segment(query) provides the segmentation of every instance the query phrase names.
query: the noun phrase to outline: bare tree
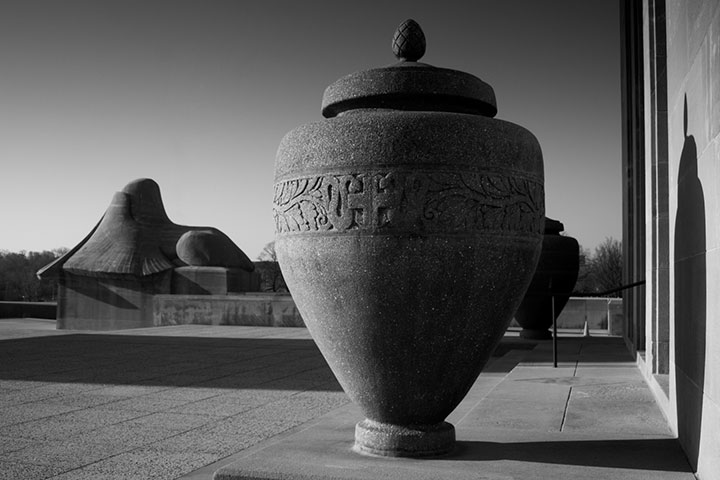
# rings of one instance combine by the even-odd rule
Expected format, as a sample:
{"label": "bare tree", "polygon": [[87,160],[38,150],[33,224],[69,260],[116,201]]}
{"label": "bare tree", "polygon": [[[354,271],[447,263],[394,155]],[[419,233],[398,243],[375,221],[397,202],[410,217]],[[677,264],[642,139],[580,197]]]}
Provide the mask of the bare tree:
{"label": "bare tree", "polygon": [[277,258],[275,250],[275,242],[271,241],[264,246],[262,250],[258,256],[258,260],[263,261],[271,261],[276,262]]}
{"label": "bare tree", "polygon": [[599,291],[605,291],[620,287],[622,286],[622,267],[623,263],[622,242],[612,238],[606,238],[604,242],[597,246],[592,261],[592,269],[596,284]]}
{"label": "bare tree", "polygon": [[288,290],[278,263],[275,248],[275,242],[273,241],[266,244],[258,256],[259,262],[255,263],[257,270],[261,276],[261,288],[263,291],[282,292],[287,292]]}
{"label": "bare tree", "polygon": [[593,293],[598,292],[595,279],[592,269],[592,254],[590,250],[585,248],[580,245],[579,248],[579,266],[578,277],[573,292],[579,294]]}

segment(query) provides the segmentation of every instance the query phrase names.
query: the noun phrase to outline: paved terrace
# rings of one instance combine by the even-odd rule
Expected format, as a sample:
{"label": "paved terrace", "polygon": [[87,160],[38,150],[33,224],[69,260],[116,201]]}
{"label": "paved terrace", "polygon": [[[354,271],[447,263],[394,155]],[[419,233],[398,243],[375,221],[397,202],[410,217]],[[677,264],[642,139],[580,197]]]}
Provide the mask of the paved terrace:
{"label": "paved terrace", "polygon": [[[52,320],[4,319],[0,321],[0,479],[209,479],[221,466],[232,479],[234,462],[268,461],[267,454],[278,446],[337,432],[361,419],[355,406],[349,403],[305,329],[290,328],[179,326],[109,332],[71,332],[55,330]],[[470,428],[483,432],[483,442],[461,442],[460,457],[447,459],[482,479],[694,479],[688,464],[621,339],[610,337],[561,337],[560,366],[552,369],[550,343],[533,345],[507,336],[499,351],[450,419],[458,428],[458,439]],[[308,455],[298,459],[278,457],[278,463],[297,461],[299,470],[327,469]],[[438,461],[413,460],[412,470],[436,476]],[[330,449],[345,449],[345,432]],[[380,458],[389,469],[400,464]]]}

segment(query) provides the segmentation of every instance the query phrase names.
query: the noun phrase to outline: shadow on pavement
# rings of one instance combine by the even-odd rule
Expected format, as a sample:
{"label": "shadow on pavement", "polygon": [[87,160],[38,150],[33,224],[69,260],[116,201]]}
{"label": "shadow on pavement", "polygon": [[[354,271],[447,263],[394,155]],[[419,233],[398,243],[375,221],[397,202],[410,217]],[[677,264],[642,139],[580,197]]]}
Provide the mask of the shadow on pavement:
{"label": "shadow on pavement", "polygon": [[457,452],[445,458],[452,460],[488,461],[505,460],[554,464],[656,471],[693,473],[676,438],[662,439],[595,440],[591,441],[560,441],[508,443],[459,441]]}
{"label": "shadow on pavement", "polygon": [[89,334],[64,335],[4,340],[0,342],[0,380],[22,380],[49,382],[211,388],[303,389],[341,390],[313,341],[308,339],[266,339],[177,337]]}
{"label": "shadow on pavement", "polygon": [[[0,341],[0,380],[24,380],[44,382],[239,389],[251,388],[264,389],[342,390],[315,344],[311,339],[250,338],[215,338],[108,334],[70,334],[59,336],[47,336],[4,340]],[[526,349],[535,346],[516,342],[503,342],[493,354],[496,358],[514,349]]]}

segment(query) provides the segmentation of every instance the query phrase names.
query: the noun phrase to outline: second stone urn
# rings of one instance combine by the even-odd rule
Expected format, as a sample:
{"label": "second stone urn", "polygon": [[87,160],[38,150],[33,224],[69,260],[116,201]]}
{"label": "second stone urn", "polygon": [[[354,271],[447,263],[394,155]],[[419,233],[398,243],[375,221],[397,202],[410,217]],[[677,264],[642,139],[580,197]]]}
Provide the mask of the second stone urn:
{"label": "second stone urn", "polygon": [[544,235],[541,252],[535,274],[521,303],[515,315],[516,320],[522,328],[519,337],[540,340],[551,339],[552,335],[549,330],[557,319],[568,301],[577,280],[579,269],[579,244],[575,238],[559,234],[564,230],[564,225],[557,220],[546,218]]}
{"label": "second stone urn", "polygon": [[518,125],[494,119],[496,106],[493,88],[474,76],[417,62],[425,49],[425,37],[415,21],[402,23],[392,42],[398,64],[351,74],[331,84],[324,93],[322,113],[328,119],[299,127],[285,135],[277,152],[274,195],[277,255],[286,283],[309,330],[345,391],[367,417],[355,427],[355,451],[386,456],[432,456],[451,452],[455,442],[454,427],[444,421],[467,393],[501,339],[533,276],[540,252],[544,223],[543,165],[540,145],[531,133]]}

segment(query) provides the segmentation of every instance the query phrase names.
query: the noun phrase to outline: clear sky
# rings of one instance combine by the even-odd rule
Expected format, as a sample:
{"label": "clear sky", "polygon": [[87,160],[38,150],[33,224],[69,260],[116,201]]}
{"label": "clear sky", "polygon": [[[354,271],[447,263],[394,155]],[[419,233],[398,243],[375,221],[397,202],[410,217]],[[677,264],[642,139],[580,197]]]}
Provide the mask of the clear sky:
{"label": "clear sky", "polygon": [[90,231],[106,209],[113,194],[134,178],[150,177],[159,183],[168,215],[177,224],[214,226],[227,233],[253,260],[273,237],[272,202],[274,156],[281,137],[295,126],[319,119],[323,88],[346,73],[395,63],[390,46],[395,27],[408,17],[421,24],[428,40],[424,63],[470,72],[495,87],[500,118],[528,127],[540,140],[545,160],[547,216],[563,221],[567,233],[577,238],[584,247],[593,248],[607,236],[621,238],[620,62],[618,6],[616,0],[341,1],[197,0],[1,0],[0,13],[0,250],[43,250],[74,246]]}

